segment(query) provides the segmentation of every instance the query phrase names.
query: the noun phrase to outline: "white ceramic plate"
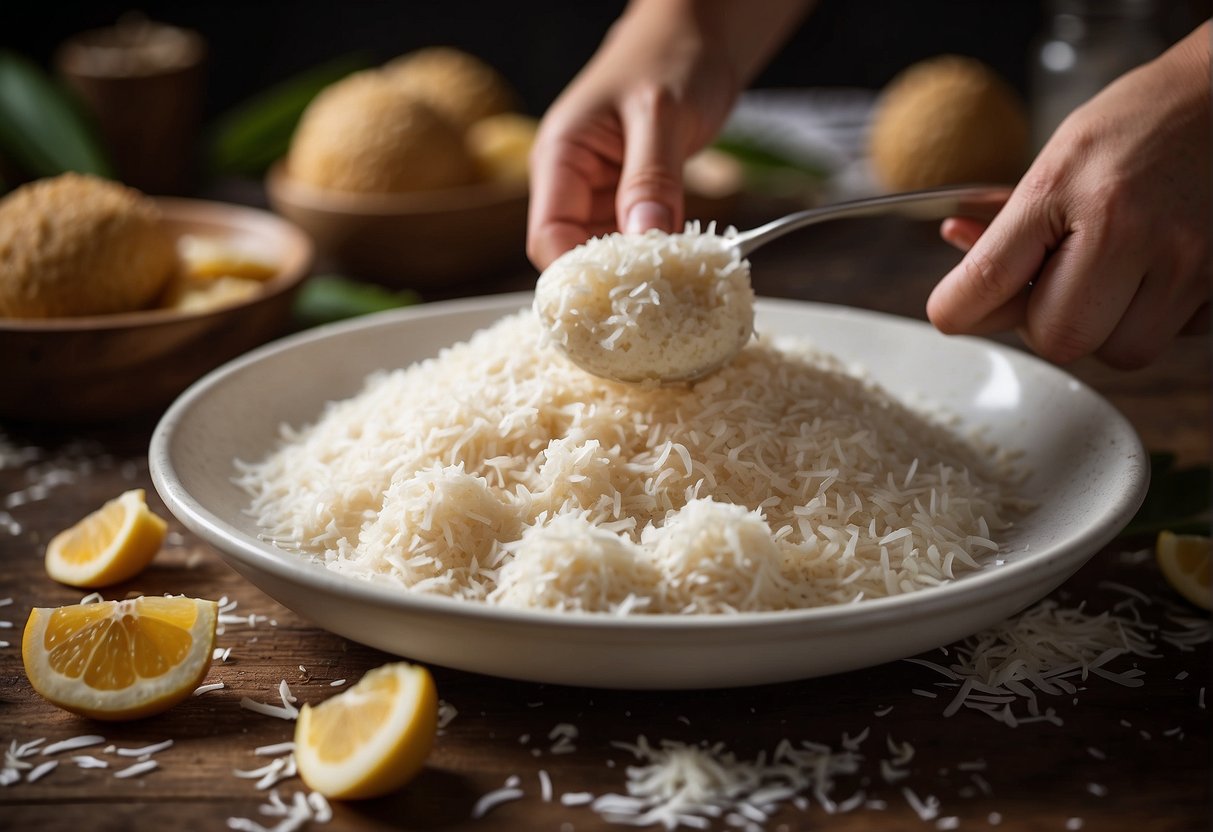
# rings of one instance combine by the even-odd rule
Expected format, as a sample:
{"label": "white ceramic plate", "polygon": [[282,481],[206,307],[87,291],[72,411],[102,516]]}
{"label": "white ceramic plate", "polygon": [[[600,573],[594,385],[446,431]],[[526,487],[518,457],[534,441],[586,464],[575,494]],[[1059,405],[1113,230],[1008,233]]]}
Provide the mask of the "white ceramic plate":
{"label": "white ceramic plate", "polygon": [[838,672],[905,657],[967,636],[1020,610],[1057,587],[1126,524],[1143,499],[1148,479],[1147,456],[1129,423],[1095,392],[1049,364],[985,340],[943,337],[921,322],[846,308],[787,301],[760,300],[756,325],[764,333],[809,334],[817,345],[867,367],[876,381],[902,399],[935,401],[1004,447],[1020,451],[1030,474],[1024,492],[1040,504],[1006,539],[1003,565],[991,565],[944,586],[846,606],[728,616],[616,617],[517,611],[407,592],[346,577],[264,543],[246,509],[248,496],[233,483],[235,459],[260,460],[275,444],[281,423],[300,425],[315,421],[326,401],[354,395],[372,370],[410,364],[530,303],[530,295],[509,295],[422,306],[325,327],[275,342],[216,370],[186,391],[166,413],[151,439],[150,466],[154,484],[169,508],[187,527],[218,549],[235,569],[269,595],[327,630],[414,660],[516,679],[615,688],[703,688],[769,683]]}

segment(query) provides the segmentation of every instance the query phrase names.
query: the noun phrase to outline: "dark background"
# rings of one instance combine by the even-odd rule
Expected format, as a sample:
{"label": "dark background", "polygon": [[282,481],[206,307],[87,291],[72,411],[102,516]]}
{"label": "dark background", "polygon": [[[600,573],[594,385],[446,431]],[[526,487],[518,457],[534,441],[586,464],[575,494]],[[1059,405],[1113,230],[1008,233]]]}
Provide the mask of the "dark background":
{"label": "dark background", "polygon": [[[16,49],[49,68],[55,47],[72,33],[111,24],[122,14],[136,9],[152,19],[200,30],[209,43],[207,115],[221,112],[254,92],[330,58],[361,51],[373,64],[424,45],[454,45],[481,57],[501,70],[521,92],[526,110],[539,116],[588,58],[625,4],[616,0],[456,0],[408,2],[326,2],[319,0],[256,2],[192,2],[28,2],[0,1],[0,47]],[[1022,92],[1026,92],[1029,51],[1049,20],[1049,0],[819,0],[816,10],[794,34],[754,86],[853,86],[879,88],[901,69],[919,59],[944,52],[968,54],[986,61]],[[1208,4],[1182,0],[1160,0],[1159,24],[1172,41],[1209,13]],[[755,14],[763,14],[763,0],[736,0],[752,4]]]}

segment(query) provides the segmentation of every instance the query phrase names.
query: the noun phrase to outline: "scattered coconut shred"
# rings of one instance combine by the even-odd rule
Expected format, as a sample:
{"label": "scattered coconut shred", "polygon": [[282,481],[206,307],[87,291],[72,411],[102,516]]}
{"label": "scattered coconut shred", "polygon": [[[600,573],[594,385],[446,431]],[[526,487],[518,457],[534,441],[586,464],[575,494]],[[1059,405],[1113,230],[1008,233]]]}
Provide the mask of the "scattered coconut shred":
{"label": "scattered coconut shred", "polygon": [[803,341],[756,339],[714,375],[691,385],[620,384],[587,374],[551,346],[534,312],[516,313],[416,366],[371,375],[359,395],[329,405],[317,423],[301,429],[284,426],[280,448],[263,461],[237,463],[263,536],[285,550],[319,556],[336,572],[396,583],[410,590],[520,608],[616,614],[729,613],[838,604],[903,593],[947,582],[1000,548],[994,537],[1022,508],[1004,464],[973,449],[937,420],[915,412]]}

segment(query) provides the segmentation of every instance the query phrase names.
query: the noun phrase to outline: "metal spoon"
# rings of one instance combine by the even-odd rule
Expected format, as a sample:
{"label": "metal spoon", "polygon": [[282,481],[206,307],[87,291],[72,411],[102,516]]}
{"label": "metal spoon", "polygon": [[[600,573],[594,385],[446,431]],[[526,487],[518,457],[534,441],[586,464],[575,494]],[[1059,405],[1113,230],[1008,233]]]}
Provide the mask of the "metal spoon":
{"label": "metal spoon", "polygon": [[894,194],[843,202],[793,213],[753,229],[737,233],[730,242],[744,258],[763,245],[786,234],[813,224],[832,220],[883,215],[894,215],[916,220],[940,220],[955,216],[966,216],[989,219],[993,216],[1010,195],[1011,189],[1004,186],[977,185],[947,187]]}
{"label": "metal spoon", "polygon": [[[724,244],[733,247],[743,259],[763,245],[784,235],[807,226],[831,220],[883,215],[895,215],[918,220],[936,220],[959,215],[990,220],[1010,195],[1010,189],[1002,186],[979,185],[951,187],[894,194],[839,203],[790,214],[761,226],[724,238]],[[616,381],[625,382],[658,381],[667,385],[692,382],[707,376],[733,360],[752,336],[744,330],[739,333],[738,341],[723,352],[714,349],[714,358],[706,365],[687,366],[675,374],[666,369],[658,374],[655,368],[629,366],[625,371],[613,367],[609,370],[602,364],[602,353],[582,356],[561,348],[570,359],[588,372]],[[536,310],[542,320],[550,327],[550,320],[546,319],[537,294]],[[725,318],[721,318],[721,331],[731,331]],[[728,315],[722,306],[716,314]],[[560,260],[548,269],[559,268]]]}

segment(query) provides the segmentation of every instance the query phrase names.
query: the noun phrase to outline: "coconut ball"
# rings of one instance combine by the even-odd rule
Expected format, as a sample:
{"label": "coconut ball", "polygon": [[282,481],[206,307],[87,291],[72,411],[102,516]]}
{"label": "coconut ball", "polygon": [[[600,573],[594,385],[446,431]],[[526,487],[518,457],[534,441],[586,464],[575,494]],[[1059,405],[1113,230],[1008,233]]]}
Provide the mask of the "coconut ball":
{"label": "coconut ball", "polygon": [[638,547],[625,537],[598,527],[577,514],[555,516],[549,524],[529,527],[519,539],[503,547],[509,557],[498,571],[496,587],[487,600],[504,606],[525,609],[544,609],[567,612],[609,612],[625,614],[633,610],[644,610],[658,592],[659,572]]}
{"label": "coconut ball", "polygon": [[642,537],[643,544],[652,549],[653,559],[662,573],[672,602],[685,612],[715,613],[786,608],[790,583],[781,573],[782,555],[769,526],[760,513],[741,506],[704,498],[690,501],[658,528],[648,527]]}
{"label": "coconut ball", "polygon": [[479,120],[469,128],[466,139],[469,150],[479,166],[484,178],[497,181],[526,183],[529,175],[529,156],[538,130],[538,121],[534,118],[516,113],[502,113]]}
{"label": "coconut ball", "polygon": [[291,179],[329,189],[366,193],[393,193],[447,188],[469,184],[477,179],[476,166],[465,147],[461,133],[429,105],[406,94],[380,72],[370,71],[355,74],[327,87],[308,106],[293,137],[288,162]]}
{"label": "coconut ball", "polygon": [[426,103],[450,120],[461,132],[468,130],[475,123],[487,117],[517,109],[517,95],[506,79],[495,69],[475,56],[451,47],[428,47],[404,55],[386,64],[382,70],[399,89],[416,99]]}
{"label": "coconut ball", "polygon": [[382,507],[374,518],[365,523],[359,534],[359,544],[367,550],[379,553],[378,569],[395,575],[404,584],[418,590],[445,594],[493,560],[500,540],[517,538],[520,525],[518,516],[493,490],[484,478],[464,471],[462,463],[450,466],[435,465],[393,482],[384,494]]}
{"label": "coconut ball", "polygon": [[541,462],[533,495],[532,511],[545,510],[554,515],[570,508],[583,509],[600,509],[611,502],[617,488],[616,477],[620,462],[618,448],[604,448],[598,440],[567,436],[552,440],[540,456]]}
{"label": "coconut ball", "polygon": [[70,173],[24,185],[0,201],[0,316],[26,318],[95,315],[133,311],[152,305],[178,266],[174,238],[163,226],[157,205],[138,191],[113,182],[91,176]]}
{"label": "coconut ball", "polygon": [[875,175],[890,191],[911,190],[971,182],[1014,183],[1023,172],[1029,153],[1029,126],[1025,109],[1014,90],[986,65],[972,58],[950,55],[930,59],[911,66],[891,81],[877,103],[870,134],[870,156]]}
{"label": "coconut ball", "polygon": [[593,239],[565,253],[550,265],[537,281],[534,309],[545,327],[545,337],[584,370],[608,379],[627,382],[683,382],[700,378],[732,360],[753,335],[753,293],[748,262],[742,259],[727,237],[701,232],[692,222],[685,233],[671,234],[652,229],[642,234],[616,233]]}

